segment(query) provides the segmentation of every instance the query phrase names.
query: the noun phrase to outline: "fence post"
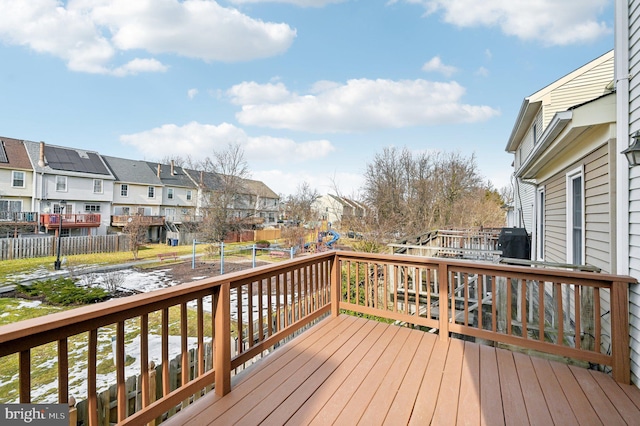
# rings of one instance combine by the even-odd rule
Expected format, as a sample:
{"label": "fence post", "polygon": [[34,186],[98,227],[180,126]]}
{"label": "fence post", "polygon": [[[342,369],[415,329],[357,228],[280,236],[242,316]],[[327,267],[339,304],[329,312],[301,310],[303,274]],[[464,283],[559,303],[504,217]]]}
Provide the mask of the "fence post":
{"label": "fence post", "polygon": [[448,340],[449,336],[449,317],[448,298],[449,274],[447,262],[440,261],[438,264],[438,277],[439,299],[439,330],[440,340]]}
{"label": "fence post", "polygon": [[252,249],[252,268],[255,268],[256,266],[256,246],[257,245],[253,244]]}
{"label": "fence post", "polygon": [[618,383],[630,384],[630,355],[628,293],[628,283],[624,282],[613,282],[611,289],[611,323],[612,345],[612,373],[613,377]]}
{"label": "fence post", "polygon": [[[231,391],[231,370],[230,366],[231,360],[231,350],[230,341],[231,337],[230,330],[230,283],[226,282],[214,288],[214,300],[216,300],[214,318],[215,318],[214,343],[215,373],[215,389],[216,395],[223,396],[227,394]],[[242,303],[239,299],[238,303]]]}

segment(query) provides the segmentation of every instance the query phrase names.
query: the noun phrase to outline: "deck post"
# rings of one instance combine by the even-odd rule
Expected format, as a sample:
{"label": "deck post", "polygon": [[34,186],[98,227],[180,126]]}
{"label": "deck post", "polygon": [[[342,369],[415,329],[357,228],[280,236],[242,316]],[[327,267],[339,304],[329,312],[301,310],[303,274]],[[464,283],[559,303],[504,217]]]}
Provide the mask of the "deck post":
{"label": "deck post", "polygon": [[439,299],[439,334],[441,342],[449,339],[449,327],[448,288],[449,284],[448,282],[449,272],[447,263],[443,261],[438,261],[438,277]]}
{"label": "deck post", "polygon": [[613,282],[611,289],[611,323],[612,345],[612,376],[618,383],[630,384],[630,353],[629,322],[628,291],[628,283],[624,282]]}
{"label": "deck post", "polygon": [[215,310],[214,350],[215,368],[215,389],[216,395],[223,396],[227,394],[231,391],[231,349],[230,342],[231,338],[230,333],[230,283],[226,282],[214,288]]}
{"label": "deck post", "polygon": [[337,253],[333,258],[331,262],[330,282],[331,300],[331,307],[332,317],[336,317],[339,315],[341,283],[340,268],[340,263]]}

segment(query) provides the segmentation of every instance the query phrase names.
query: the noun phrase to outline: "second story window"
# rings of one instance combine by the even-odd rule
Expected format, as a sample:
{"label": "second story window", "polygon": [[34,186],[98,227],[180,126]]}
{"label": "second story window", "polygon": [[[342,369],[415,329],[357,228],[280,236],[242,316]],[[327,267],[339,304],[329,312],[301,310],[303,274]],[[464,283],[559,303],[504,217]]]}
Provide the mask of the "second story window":
{"label": "second story window", "polygon": [[95,213],[100,212],[100,205],[98,204],[85,204],[85,212],[90,213]]}
{"label": "second story window", "polygon": [[186,193],[186,199],[187,201],[191,201],[192,199],[192,192],[191,190],[187,190]]}
{"label": "second story window", "polygon": [[534,124],[532,129],[533,139],[534,144],[536,144],[538,140],[537,129],[537,124]]}
{"label": "second story window", "polygon": [[123,197],[127,197],[128,195],[128,185],[126,184],[121,184],[120,193],[121,196]]}
{"label": "second story window", "polygon": [[103,192],[103,180],[101,179],[94,179],[93,182],[93,193],[100,194],[104,193]]}
{"label": "second story window", "polygon": [[25,186],[25,172],[19,171],[12,171],[12,187],[19,188],[24,188]]}
{"label": "second story window", "polygon": [[56,176],[56,191],[61,192],[66,192],[67,190],[67,177],[65,176]]}
{"label": "second story window", "polygon": [[167,198],[169,199],[173,199],[174,197],[174,192],[173,188],[168,188],[167,191]]}
{"label": "second story window", "polygon": [[155,198],[155,187],[150,186],[149,188],[148,186],[148,198]]}

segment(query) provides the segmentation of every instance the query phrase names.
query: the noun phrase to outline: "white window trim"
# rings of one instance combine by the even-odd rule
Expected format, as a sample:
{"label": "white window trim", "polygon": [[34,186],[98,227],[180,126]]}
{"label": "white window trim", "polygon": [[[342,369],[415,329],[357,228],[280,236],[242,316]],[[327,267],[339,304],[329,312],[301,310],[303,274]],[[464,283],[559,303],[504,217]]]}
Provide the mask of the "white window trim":
{"label": "white window trim", "polygon": [[[104,192],[104,181],[101,179],[93,179],[93,193],[98,194],[103,194]],[[96,191],[96,183],[99,182],[100,182],[100,191]]]}
{"label": "white window trim", "polygon": [[[120,184],[120,196],[124,198],[128,198],[129,196],[129,191],[130,189],[128,184]],[[123,186],[126,186],[126,194],[124,195],[122,194],[123,190]]]}
{"label": "white window trim", "polygon": [[175,198],[174,196],[175,192],[173,188],[167,188],[167,199],[173,200]]}
{"label": "white window trim", "polygon": [[[155,199],[156,197],[156,188],[152,186],[149,186],[147,190],[147,198],[151,199]],[[153,188],[153,196],[150,196],[150,193]]]}
{"label": "white window trim", "polygon": [[[546,196],[546,187],[544,186],[537,187],[536,198],[535,222],[536,220],[535,229],[536,229],[535,236],[535,259],[539,261],[544,261],[544,249],[546,229],[545,223],[546,213],[546,205],[547,201]],[[543,198],[545,202],[542,202]]]}
{"label": "white window trim", "polygon": [[[56,175],[55,180],[55,188],[56,192],[68,192],[68,181],[67,176]],[[63,190],[59,190],[58,187],[58,179],[61,178],[64,180],[64,188]]]}
{"label": "white window trim", "polygon": [[186,193],[186,200],[188,201],[192,201],[193,197],[192,196],[192,192],[191,190],[187,190]]}
{"label": "white window trim", "polygon": [[[26,172],[22,171],[12,171],[11,178],[11,187],[14,188],[25,188],[26,186]],[[18,186],[14,185],[15,179],[15,175],[18,173],[22,173],[23,177],[22,179],[23,183],[22,186]]]}
{"label": "white window trim", "polygon": [[581,260],[580,259],[581,264],[585,264],[586,254],[586,247],[585,210],[585,190],[584,167],[582,165],[566,173],[566,238],[567,246],[566,259],[568,264],[573,264],[573,238],[572,233],[573,217],[572,213],[573,209],[572,184],[574,179],[579,177],[582,181],[581,190],[582,214],[581,221],[582,219],[581,227],[582,231],[581,240],[582,247]]}

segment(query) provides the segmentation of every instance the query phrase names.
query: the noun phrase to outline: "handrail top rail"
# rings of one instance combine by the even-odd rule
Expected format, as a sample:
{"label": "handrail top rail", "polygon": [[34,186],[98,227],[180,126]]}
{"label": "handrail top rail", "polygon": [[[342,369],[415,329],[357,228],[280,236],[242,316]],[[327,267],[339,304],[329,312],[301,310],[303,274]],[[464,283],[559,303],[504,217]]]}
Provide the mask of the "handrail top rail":
{"label": "handrail top rail", "polygon": [[393,263],[398,263],[434,265],[446,265],[459,268],[466,268],[489,271],[490,270],[509,273],[563,278],[572,279],[584,279],[593,281],[610,282],[625,282],[629,284],[639,283],[636,278],[626,275],[622,275],[577,271],[563,270],[565,269],[536,268],[514,265],[509,265],[487,261],[466,260],[399,254],[390,254],[370,253],[343,251],[338,251],[337,254],[339,258],[356,258],[387,261]]}
{"label": "handrail top rail", "polygon": [[[77,332],[87,331],[96,327],[90,323],[99,318],[114,315],[121,314],[130,310],[138,310],[142,305],[154,306],[174,298],[187,296],[191,294],[212,289],[226,283],[231,283],[235,281],[245,281],[285,269],[289,269],[307,263],[311,263],[323,258],[330,258],[335,256],[335,251],[328,251],[274,264],[260,266],[249,270],[236,271],[219,276],[208,278],[150,292],[115,299],[86,306],[79,307],[71,310],[49,314],[44,317],[38,317],[0,326],[0,345],[39,333],[43,333],[60,328],[81,324],[87,324],[86,328]],[[50,341],[55,341],[57,337],[52,337]],[[138,311],[130,317],[139,315]],[[149,309],[150,313],[156,309]],[[47,322],[42,323],[45,317]]]}

